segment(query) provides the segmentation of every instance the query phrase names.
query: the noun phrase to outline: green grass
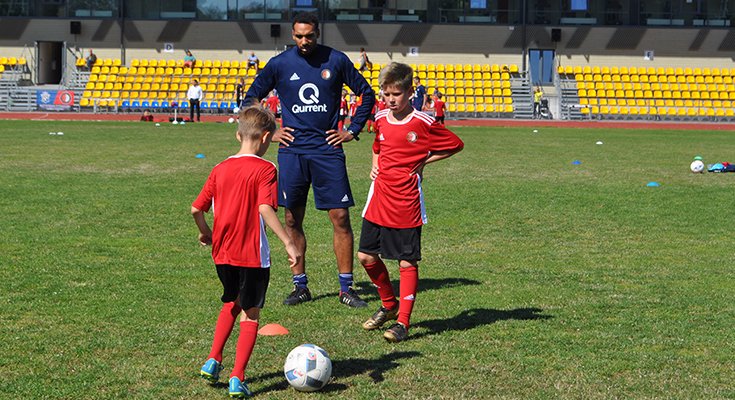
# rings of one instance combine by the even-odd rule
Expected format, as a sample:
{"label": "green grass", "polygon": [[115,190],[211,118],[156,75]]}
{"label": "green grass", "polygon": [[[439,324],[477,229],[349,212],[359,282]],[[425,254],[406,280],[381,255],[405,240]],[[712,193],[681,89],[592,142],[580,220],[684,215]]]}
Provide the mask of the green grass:
{"label": "green grass", "polygon": [[[261,324],[278,322],[292,331],[284,337],[260,337],[246,374],[259,399],[510,398],[521,399],[574,398],[734,398],[735,355],[735,290],[732,189],[735,174],[691,174],[687,164],[699,153],[708,162],[735,161],[732,133],[720,132],[538,128],[457,128],[466,149],[454,158],[426,167],[424,184],[430,221],[424,229],[420,287],[409,341],[396,345],[385,344],[379,332],[364,332],[360,325],[380,303],[363,270],[356,264],[358,287],[370,304],[369,310],[352,310],[338,304],[336,271],[327,216],[309,206],[305,224],[309,241],[308,270],[315,301],[296,307],[280,305],[290,289],[290,275],[281,246],[275,239],[271,285]],[[236,151],[232,124],[211,124],[178,126],[118,123],[4,121],[0,130],[0,200],[4,230],[0,244],[0,398],[95,399],[99,398],[186,399],[226,398],[226,388],[207,386],[196,374],[208,352],[221,293],[207,248],[198,247],[189,207],[214,164]],[[330,351],[335,378],[321,393],[299,394],[288,387],[282,375],[283,360],[291,348],[309,341]],[[367,190],[371,137],[365,133],[363,141],[346,145],[353,189],[358,205],[351,211],[357,237]],[[231,339],[224,364],[231,366],[235,346]],[[650,180],[662,183],[660,188],[645,187]],[[389,266],[396,284],[397,267]],[[62,129],[64,137],[47,135]],[[266,156],[275,160],[275,147]]]}

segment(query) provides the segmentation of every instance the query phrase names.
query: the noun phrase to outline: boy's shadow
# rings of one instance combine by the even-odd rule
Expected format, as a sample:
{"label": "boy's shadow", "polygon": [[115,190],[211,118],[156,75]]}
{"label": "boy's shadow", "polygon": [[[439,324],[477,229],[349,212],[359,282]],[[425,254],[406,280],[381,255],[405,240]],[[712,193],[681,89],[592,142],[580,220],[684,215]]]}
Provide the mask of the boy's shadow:
{"label": "boy's shadow", "polygon": [[[420,352],[412,351],[386,353],[377,359],[354,358],[350,358],[342,360],[333,360],[332,367],[332,380],[362,374],[368,372],[374,384],[384,381],[384,373],[399,366],[398,360],[411,358],[422,355]],[[269,373],[248,378],[248,382],[264,381],[273,379],[280,378],[278,382],[255,391],[254,394],[260,394],[275,391],[287,390],[289,386],[284,377],[283,373],[280,372],[276,373]],[[330,382],[320,392],[338,392],[347,389],[347,385],[340,383]]]}
{"label": "boy's shadow", "polygon": [[[422,292],[426,291],[451,288],[461,286],[480,285],[482,282],[475,280],[463,278],[425,279],[422,278],[419,283],[418,292]],[[361,282],[355,282],[354,288],[365,301],[378,300],[379,298],[374,287],[370,281],[363,281]],[[333,292],[314,296],[312,300],[316,300],[327,297],[332,298],[339,295],[339,293]],[[394,279],[391,283],[396,290],[399,286],[399,281]],[[395,293],[398,294],[397,289]]]}
{"label": "boy's shadow", "polygon": [[540,314],[544,310],[537,308],[522,308],[510,310],[504,310],[473,308],[462,312],[454,317],[446,319],[437,319],[420,321],[412,325],[412,328],[423,328],[421,331],[411,334],[409,338],[413,340],[447,331],[460,331],[472,329],[483,325],[487,325],[504,320],[540,320],[554,318],[550,315]]}

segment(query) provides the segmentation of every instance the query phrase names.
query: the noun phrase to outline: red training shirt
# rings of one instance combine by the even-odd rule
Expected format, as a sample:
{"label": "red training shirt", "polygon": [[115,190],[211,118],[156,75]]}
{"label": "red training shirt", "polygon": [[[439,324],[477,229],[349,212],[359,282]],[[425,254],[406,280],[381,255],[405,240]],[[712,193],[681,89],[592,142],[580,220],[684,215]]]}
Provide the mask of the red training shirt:
{"label": "red training shirt", "polygon": [[434,101],[435,117],[442,117],[444,116],[445,102],[442,101],[438,99]]}
{"label": "red training shirt", "polygon": [[196,200],[192,203],[193,207],[206,212],[212,207],[214,216],[212,240],[212,256],[215,264],[227,264],[241,267],[270,268],[270,252],[264,223],[258,209],[263,203],[277,209],[277,179],[276,168],[274,164],[255,155],[241,155],[230,157],[214,167]]}
{"label": "red training shirt", "polygon": [[279,100],[277,96],[270,96],[266,101],[266,105],[269,110],[274,114],[278,114],[278,110]]}
{"label": "red training shirt", "polygon": [[389,228],[415,228],[427,222],[420,176],[411,172],[429,157],[430,152],[460,150],[465,146],[455,134],[436,122],[434,118],[422,112],[415,111],[399,123],[393,123],[388,120],[389,109],[379,111],[375,116],[377,131],[373,145],[373,152],[378,155],[378,165],[379,171],[376,179],[371,185],[366,205],[363,211],[363,217],[374,224]]}

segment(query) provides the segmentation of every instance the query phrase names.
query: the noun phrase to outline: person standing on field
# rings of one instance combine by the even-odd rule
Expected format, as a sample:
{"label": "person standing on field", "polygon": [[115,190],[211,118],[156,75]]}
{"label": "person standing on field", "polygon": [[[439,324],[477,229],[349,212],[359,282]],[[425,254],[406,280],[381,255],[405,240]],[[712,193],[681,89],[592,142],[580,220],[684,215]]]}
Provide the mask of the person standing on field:
{"label": "person standing on field", "polygon": [[[374,104],[375,94],[370,86],[344,53],[317,43],[320,34],[318,17],[309,13],[298,13],[292,22],[292,38],[297,45],[270,59],[246,93],[245,102],[259,102],[273,89],[277,90],[281,102],[282,126],[274,135],[273,140],[280,143],[278,155],[279,173],[279,205],[285,208],[286,230],[301,252],[305,253],[307,246],[303,225],[309,188],[313,188],[316,209],[327,211],[333,227],[333,246],[339,273],[339,301],[351,307],[363,307],[367,305],[353,288],[353,235],[348,210],[354,203],[346,169],[343,143],[357,139]],[[338,129],[340,102],[343,85],[347,85],[353,92],[367,99],[358,109],[347,130]],[[283,302],[287,305],[294,305],[311,300],[304,259],[292,268],[294,290]]]}
{"label": "person standing on field", "polygon": [[[241,145],[238,152],[215,166],[191,207],[191,212],[199,231],[199,244],[212,246],[212,256],[223,291],[221,298],[223,303],[216,322],[213,341],[208,358],[200,370],[200,375],[212,383],[216,383],[222,370],[223,351],[238,317],[240,331],[228,387],[230,397],[240,398],[252,395],[245,381],[245,370],[252,354],[257,337],[260,311],[264,306],[270,274],[270,249],[264,226],[269,227],[284,244],[291,265],[295,265],[302,256],[284,229],[275,211],[277,192],[275,165],[262,158],[270,144],[272,135],[276,128],[275,118],[270,112],[259,107],[250,107],[240,111],[236,136]],[[216,210],[213,214],[213,229],[208,224],[203,214],[213,209],[216,201]]]}
{"label": "person standing on field", "polygon": [[[366,330],[378,330],[389,320],[398,319],[382,335],[389,342],[401,342],[407,338],[419,282],[418,263],[421,259],[421,228],[427,221],[422,184],[423,169],[426,165],[448,158],[462,150],[464,145],[460,139],[430,116],[413,108],[409,100],[413,90],[411,84],[413,72],[410,66],[393,62],[380,72],[379,83],[388,108],[375,114],[377,130],[373,145],[372,168],[370,174],[372,182],[363,214],[363,222],[360,236],[358,258],[377,289],[382,305],[362,326]],[[396,298],[384,259],[398,260],[400,283],[400,296]]]}
{"label": "person standing on field", "polygon": [[197,122],[200,122],[200,103],[203,97],[204,97],[202,88],[199,84],[198,80],[194,79],[188,89],[187,93],[187,97],[189,100],[190,121],[194,123],[194,111],[196,107],[196,112]]}

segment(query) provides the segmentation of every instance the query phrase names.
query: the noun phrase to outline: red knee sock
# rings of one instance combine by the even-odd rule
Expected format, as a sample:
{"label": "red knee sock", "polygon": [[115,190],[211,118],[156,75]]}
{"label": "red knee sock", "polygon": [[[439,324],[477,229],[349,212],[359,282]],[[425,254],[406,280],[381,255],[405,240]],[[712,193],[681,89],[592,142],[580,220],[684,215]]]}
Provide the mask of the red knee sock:
{"label": "red knee sock", "polygon": [[230,335],[237,317],[241,310],[241,308],[236,302],[228,302],[223,304],[216,324],[211,351],[208,358],[213,358],[219,362],[222,362],[222,353],[226,343]]}
{"label": "red knee sock", "polygon": [[366,271],[371,280],[377,287],[378,293],[381,299],[383,306],[388,309],[393,309],[398,306],[398,302],[396,298],[392,287],[387,269],[382,260],[378,259],[375,263],[364,265]]}
{"label": "red knee sock", "polygon": [[418,286],[418,268],[414,266],[404,268],[400,268],[400,303],[399,312],[397,320],[408,328]]}
{"label": "red knee sock", "polygon": [[252,321],[242,321],[240,324],[240,332],[237,344],[235,362],[230,377],[237,377],[242,381],[244,381],[244,371],[247,365],[255,344],[257,336],[258,322]]}
{"label": "red knee sock", "polygon": [[341,131],[342,131],[344,126],[344,122],[343,121],[339,121],[338,124],[338,130]]}

